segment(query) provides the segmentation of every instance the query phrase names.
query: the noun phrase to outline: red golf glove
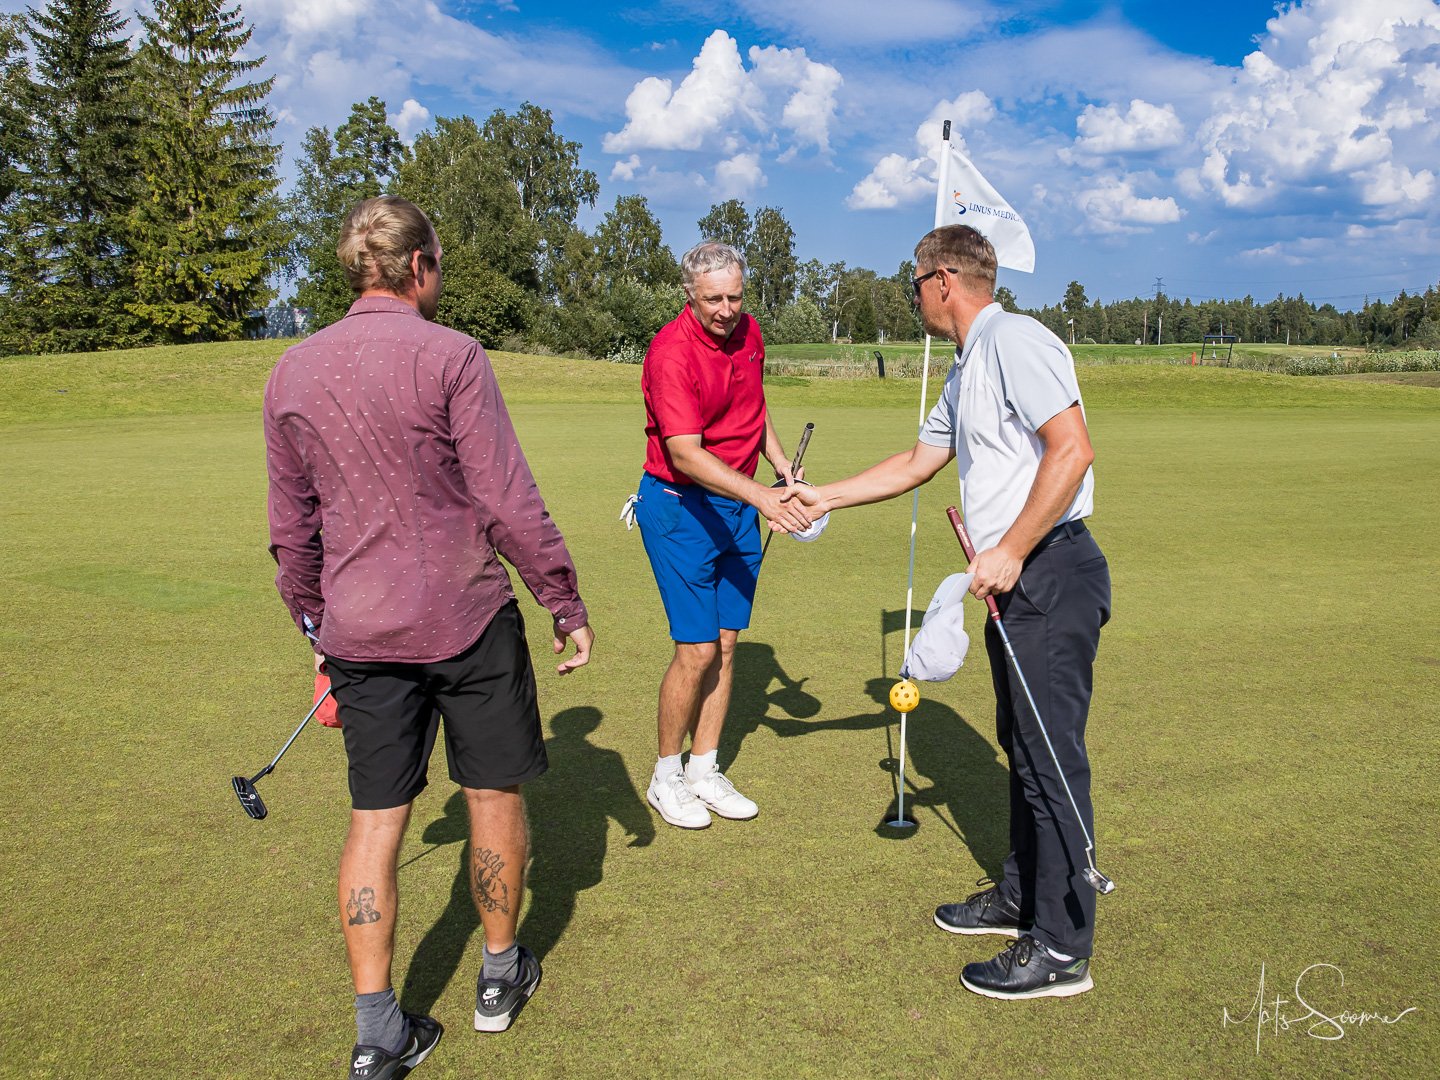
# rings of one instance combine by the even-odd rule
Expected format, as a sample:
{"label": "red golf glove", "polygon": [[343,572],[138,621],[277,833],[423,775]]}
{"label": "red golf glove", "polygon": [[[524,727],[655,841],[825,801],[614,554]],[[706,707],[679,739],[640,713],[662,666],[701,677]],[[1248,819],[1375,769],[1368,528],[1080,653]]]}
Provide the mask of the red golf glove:
{"label": "red golf glove", "polygon": [[[333,728],[341,727],[334,695],[332,692],[324,701],[316,712],[314,718],[322,725]],[[327,674],[317,672],[315,678],[315,688],[312,703],[318,701],[332,688]]]}

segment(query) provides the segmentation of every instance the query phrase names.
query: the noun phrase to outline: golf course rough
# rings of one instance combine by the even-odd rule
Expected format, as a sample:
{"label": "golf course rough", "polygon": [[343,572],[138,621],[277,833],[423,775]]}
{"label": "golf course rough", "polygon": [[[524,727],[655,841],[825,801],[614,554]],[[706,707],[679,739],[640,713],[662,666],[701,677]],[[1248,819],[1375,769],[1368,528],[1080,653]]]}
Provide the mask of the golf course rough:
{"label": "golf course rough", "polygon": [[[894,806],[899,721],[888,700],[901,661],[910,499],[839,512],[816,544],[773,544],[735,660],[735,689],[719,763],[761,807],[760,817],[690,833],[659,824],[642,799],[654,752],[654,693],[671,648],[638,537],[615,520],[640,475],[643,418],[636,367],[498,354],[494,363],[549,508],[571,545],[598,638],[593,664],[558,680],[542,615],[526,594],[551,771],[526,788],[534,853],[520,938],[544,957],[545,982],[510,1035],[490,1040],[466,1031],[482,947],[467,889],[464,809],[437,760],[406,837],[395,981],[404,1008],[431,1012],[455,1032],[423,1066],[423,1077],[939,1077],[1030,1074],[1049,1077],[1429,1077],[1440,1054],[1436,968],[1435,899],[1440,892],[1440,547],[1440,388],[1184,366],[1080,366],[1099,484],[1093,527],[1113,567],[1115,614],[1102,635],[1089,730],[1099,860],[1120,888],[1099,902],[1093,992],[1067,1001],[989,1002],[961,990],[957,972],[1005,942],[940,933],[932,911],[1000,872],[1008,847],[1008,784],[984,650],[907,714],[905,836],[876,828]],[[258,396],[280,344],[240,344],[0,361],[0,704],[10,736],[0,767],[4,807],[0,1077],[339,1077],[354,1035],[333,876],[349,813],[341,735],[315,726],[263,783],[269,817],[253,822],[237,807],[230,777],[262,768],[310,707],[310,655],[273,591]],[[805,468],[816,482],[847,474],[914,443],[916,381],[793,379],[766,392],[781,431],[817,423]],[[943,510],[959,496],[950,472],[921,490],[915,591],[926,597],[962,558]],[[1344,1029],[1305,1019],[1298,995]]]}

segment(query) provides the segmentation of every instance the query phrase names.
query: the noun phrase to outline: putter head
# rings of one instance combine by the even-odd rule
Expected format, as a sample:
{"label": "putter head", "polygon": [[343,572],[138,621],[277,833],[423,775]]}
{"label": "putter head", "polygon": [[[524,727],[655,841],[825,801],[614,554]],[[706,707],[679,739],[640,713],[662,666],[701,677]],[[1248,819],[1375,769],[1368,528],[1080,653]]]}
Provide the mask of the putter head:
{"label": "putter head", "polygon": [[1116,889],[1113,881],[1092,867],[1088,867],[1082,871],[1082,875],[1088,884],[1100,895],[1108,895]]}
{"label": "putter head", "polygon": [[268,812],[266,807],[250,779],[242,776],[233,776],[232,781],[233,789],[244,810],[250,818],[257,820],[265,819]]}

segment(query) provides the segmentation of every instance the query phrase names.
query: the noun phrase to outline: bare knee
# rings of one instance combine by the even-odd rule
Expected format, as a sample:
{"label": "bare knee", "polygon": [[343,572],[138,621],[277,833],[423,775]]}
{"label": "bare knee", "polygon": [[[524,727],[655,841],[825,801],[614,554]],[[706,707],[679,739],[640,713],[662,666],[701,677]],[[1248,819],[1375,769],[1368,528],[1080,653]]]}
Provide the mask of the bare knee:
{"label": "bare knee", "polygon": [[478,827],[511,821],[524,818],[524,804],[519,785],[512,785],[500,788],[487,788],[483,789],[463,788],[472,824]]}
{"label": "bare knee", "polygon": [[738,638],[738,633],[734,631],[722,630],[718,643],[718,656],[720,663],[723,667],[731,666]]}
{"label": "bare knee", "polygon": [[690,673],[702,674],[714,666],[721,655],[721,644],[716,641],[690,643],[686,642],[677,642],[675,648],[675,664]]}
{"label": "bare knee", "polygon": [[366,810],[352,809],[348,838],[348,842],[355,844],[384,844],[391,841],[398,846],[408,823],[411,805],[407,804],[402,806],[379,810]]}
{"label": "bare knee", "polygon": [[386,867],[393,867],[398,856],[410,814],[410,805],[383,810],[352,810],[350,825],[341,855],[342,877],[347,871],[368,873],[385,872]]}

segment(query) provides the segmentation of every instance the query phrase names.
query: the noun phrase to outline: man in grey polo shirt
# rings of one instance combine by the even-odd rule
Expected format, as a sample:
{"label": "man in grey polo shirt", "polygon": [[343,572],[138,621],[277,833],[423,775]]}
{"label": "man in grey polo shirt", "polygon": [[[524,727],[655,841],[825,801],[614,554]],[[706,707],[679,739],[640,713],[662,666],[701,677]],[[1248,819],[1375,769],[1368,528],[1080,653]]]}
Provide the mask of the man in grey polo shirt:
{"label": "man in grey polo shirt", "polygon": [[[946,226],[930,232],[917,246],[914,297],[927,332],[956,342],[956,362],[915,446],[845,480],[790,494],[818,512],[889,499],[929,481],[953,459],[957,462],[967,524],[976,545],[971,591],[979,598],[996,597],[1021,669],[1025,672],[1088,832],[1094,835],[1089,766],[1084,739],[1099,632],[1110,615],[1110,578],[1105,558],[1084,524],[1093,504],[1092,451],[1071,355],[1058,338],[1033,319],[1005,312],[993,299],[997,258],[989,241],[968,226]],[[1019,684],[1012,676],[995,628],[987,623],[986,639],[997,703],[997,736],[1010,762],[1010,850],[1001,882],[936,910],[936,925],[957,934],[995,934],[1018,939],[993,959],[964,966],[960,981],[973,992],[1002,999],[1075,995],[1090,989],[1095,893],[1080,875],[1087,864],[1083,836]]]}

